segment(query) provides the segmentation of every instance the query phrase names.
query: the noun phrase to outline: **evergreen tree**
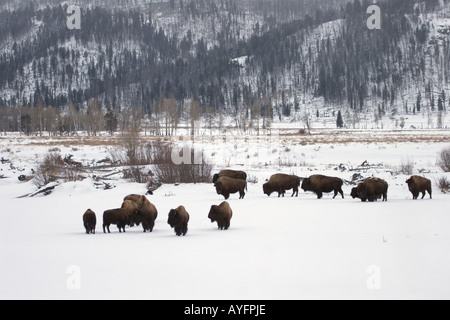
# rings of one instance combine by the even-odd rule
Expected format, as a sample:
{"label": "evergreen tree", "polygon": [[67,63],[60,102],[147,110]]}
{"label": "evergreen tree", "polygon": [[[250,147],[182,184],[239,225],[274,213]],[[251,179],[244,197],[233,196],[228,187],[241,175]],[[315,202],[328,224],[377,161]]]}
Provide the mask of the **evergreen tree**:
{"label": "evergreen tree", "polygon": [[337,116],[337,128],[343,128],[344,126],[344,124],[342,116],[340,109]]}
{"label": "evergreen tree", "polygon": [[113,136],[115,131],[117,130],[118,122],[118,120],[115,114],[111,108],[111,107],[108,106],[107,111],[105,115],[105,129]]}

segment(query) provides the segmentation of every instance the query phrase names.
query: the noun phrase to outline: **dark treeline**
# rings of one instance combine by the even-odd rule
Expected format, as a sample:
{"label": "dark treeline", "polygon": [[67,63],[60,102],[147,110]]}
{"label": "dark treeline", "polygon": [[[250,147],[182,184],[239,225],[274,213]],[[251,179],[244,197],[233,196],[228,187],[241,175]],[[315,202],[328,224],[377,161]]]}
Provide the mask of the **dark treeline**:
{"label": "dark treeline", "polygon": [[[333,103],[363,112],[367,98],[378,100],[382,112],[392,107],[404,87],[415,83],[417,87],[428,86],[428,99],[445,99],[444,84],[448,84],[450,55],[448,37],[443,40],[443,47],[435,43],[431,56],[442,74],[440,84],[426,79],[428,63],[424,54],[429,51],[429,25],[418,25],[417,17],[424,12],[433,12],[440,1],[427,1],[424,6],[415,0],[391,0],[378,3],[382,9],[382,30],[369,30],[366,26],[368,0],[355,0],[339,5],[343,1],[318,1],[306,11],[306,1],[250,1],[241,3],[229,0],[175,1],[167,2],[165,10],[181,13],[192,19],[206,20],[224,10],[228,13],[228,19],[214,34],[213,41],[196,37],[191,32],[169,33],[156,23],[152,6],[147,10],[120,7],[121,1],[115,1],[117,6],[108,7],[98,6],[82,7],[82,30],[69,30],[66,26],[67,16],[65,7],[59,5],[42,8],[31,2],[20,7],[0,12],[0,93],[0,107],[22,107],[34,108],[41,104],[58,109],[66,109],[69,104],[78,110],[87,107],[92,99],[97,99],[104,108],[110,108],[119,112],[126,107],[140,107],[150,116],[158,112],[158,104],[164,99],[175,98],[181,115],[186,101],[199,100],[202,114],[208,108],[223,112],[230,110],[238,112],[252,107],[255,102],[271,100],[280,115],[289,116],[292,110],[298,110],[300,93],[323,97],[326,103]],[[263,15],[264,23],[255,24],[252,36],[244,38],[238,34],[238,18],[243,18],[249,8]],[[307,41],[318,26],[338,19],[342,22],[334,35]],[[245,68],[234,61],[235,57],[247,57]],[[261,116],[266,110],[260,108]]]}

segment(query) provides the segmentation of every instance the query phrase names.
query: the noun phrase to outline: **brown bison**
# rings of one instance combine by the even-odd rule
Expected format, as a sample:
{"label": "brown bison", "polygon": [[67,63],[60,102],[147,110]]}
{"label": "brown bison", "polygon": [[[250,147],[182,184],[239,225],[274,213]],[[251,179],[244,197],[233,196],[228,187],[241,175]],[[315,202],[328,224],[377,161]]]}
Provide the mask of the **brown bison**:
{"label": "brown bison", "polygon": [[132,215],[132,219],[134,223],[139,226],[142,222],[144,232],[152,232],[158,215],[158,212],[156,208],[145,196],[139,195],[130,195],[124,198],[124,205],[128,201],[132,201],[137,205],[137,209]]}
{"label": "brown bison", "polygon": [[181,236],[181,235],[185,236],[188,230],[188,224],[190,217],[184,206],[180,206],[176,209],[173,209],[169,212],[168,223],[170,227],[175,229],[175,232],[177,236]]}
{"label": "brown bison", "polygon": [[356,198],[360,198],[362,202],[368,201],[373,202],[382,197],[383,201],[387,201],[388,183],[382,179],[376,178],[367,178],[363,182],[359,183],[357,187],[352,189],[351,195],[354,199]]}
{"label": "brown bison", "polygon": [[274,192],[278,192],[278,197],[282,196],[284,197],[286,190],[294,189],[293,190],[292,198],[294,195],[298,196],[299,189],[301,179],[297,176],[293,175],[281,174],[272,175],[268,182],[263,185],[263,193],[269,196]]}
{"label": "brown bison", "polygon": [[125,232],[125,226],[132,226],[132,218],[128,212],[128,210],[124,209],[120,208],[122,209],[117,209],[109,210],[105,211],[103,215],[103,230],[105,234],[107,229],[109,234],[110,232],[111,234],[109,226],[114,223],[119,228],[119,232]]}
{"label": "brown bison", "polygon": [[228,202],[224,201],[226,202],[222,202],[219,206],[215,205],[211,206],[211,208],[208,217],[211,221],[211,223],[217,222],[218,228],[220,230],[228,230],[230,226],[230,221],[233,215],[232,210]]}
{"label": "brown bison", "polygon": [[246,183],[246,181],[240,179],[236,179],[223,176],[219,178],[215,184],[216,190],[218,195],[223,195],[226,200],[228,200],[230,196],[230,194],[233,194],[239,192],[240,196],[239,200],[240,199],[244,199],[245,195]]}
{"label": "brown bison", "polygon": [[96,216],[94,212],[90,209],[89,209],[84,213],[83,218],[83,220],[84,226],[86,230],[86,234],[91,234],[89,233],[95,234],[96,222]]}
{"label": "brown bison", "polygon": [[318,199],[321,199],[323,197],[323,193],[329,193],[334,191],[334,195],[333,199],[340,193],[344,199],[344,194],[342,190],[343,181],[339,178],[334,177],[330,177],[322,175],[313,175],[303,180],[301,188],[305,191],[311,191],[317,194]]}
{"label": "brown bison", "polygon": [[421,192],[423,195],[421,199],[424,199],[427,191],[430,196],[430,199],[432,199],[432,189],[431,180],[428,179],[423,177],[417,176],[413,176],[405,182],[407,183],[409,189],[413,196],[413,200],[417,200]]}
{"label": "brown bison", "polygon": [[243,171],[227,170],[223,170],[213,176],[213,183],[215,184],[221,176],[222,177],[227,177],[235,179],[238,179],[246,181],[247,179],[247,174]]}

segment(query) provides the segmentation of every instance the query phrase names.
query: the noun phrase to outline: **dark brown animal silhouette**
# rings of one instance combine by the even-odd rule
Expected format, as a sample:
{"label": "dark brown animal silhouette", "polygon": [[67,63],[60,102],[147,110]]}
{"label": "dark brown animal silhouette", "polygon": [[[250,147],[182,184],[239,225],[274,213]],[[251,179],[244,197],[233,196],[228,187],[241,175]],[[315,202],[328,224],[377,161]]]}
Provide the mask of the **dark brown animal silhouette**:
{"label": "dark brown animal silhouette", "polygon": [[152,232],[154,228],[155,222],[158,216],[158,212],[156,208],[145,196],[141,195],[129,195],[124,198],[124,202],[129,201],[133,201],[137,205],[137,209],[132,216],[132,219],[134,223],[139,226],[142,222],[144,232]]}
{"label": "dark brown animal silhouette", "polygon": [[382,179],[376,178],[367,178],[363,182],[359,183],[357,187],[352,189],[351,196],[354,198],[360,198],[362,202],[367,202],[365,201],[373,202],[382,197],[383,201],[387,201],[388,183]]}
{"label": "dark brown animal silhouette", "polygon": [[421,192],[423,195],[421,199],[424,199],[427,191],[430,196],[430,199],[432,199],[432,185],[431,180],[428,179],[423,177],[417,176],[413,176],[405,182],[407,183],[409,189],[413,196],[413,200],[417,200]]}
{"label": "dark brown animal silhouette", "polygon": [[215,205],[211,206],[211,208],[208,217],[211,221],[211,223],[217,222],[218,228],[220,230],[228,230],[230,226],[230,222],[233,214],[232,210],[228,202],[224,201],[226,202],[222,202],[219,206]]}
{"label": "dark brown animal silhouette", "polygon": [[239,199],[244,199],[245,195],[246,181],[240,179],[236,179],[223,176],[219,178],[215,184],[217,194],[222,195],[223,195],[226,200],[228,200],[230,196],[230,194],[239,193],[240,196]]}
{"label": "dark brown animal silhouette", "polygon": [[294,195],[298,197],[298,189],[300,185],[301,178],[297,176],[293,175],[281,174],[272,175],[268,182],[263,185],[263,193],[269,196],[274,192],[278,192],[278,197],[282,196],[284,197],[286,190],[294,189],[293,190],[292,198]]}
{"label": "dark brown animal silhouette", "polygon": [[175,229],[175,232],[177,236],[186,235],[188,230],[188,224],[190,217],[184,206],[179,206],[177,209],[173,209],[169,212],[168,223],[170,227]]}
{"label": "dark brown animal silhouette", "polygon": [[132,226],[132,219],[128,212],[128,210],[124,209],[120,208],[122,209],[114,209],[105,211],[103,215],[103,232],[106,233],[106,228],[109,234],[110,232],[111,234],[109,226],[112,224],[117,225],[118,229],[119,227],[119,232],[125,232],[125,226]]}
{"label": "dark brown animal silhouette", "polygon": [[244,171],[228,170],[223,170],[213,176],[213,183],[215,184],[219,178],[224,176],[227,177],[235,179],[238,179],[246,181],[247,179],[247,175]]}
{"label": "dark brown animal silhouette", "polygon": [[301,188],[305,191],[311,191],[317,194],[318,199],[321,199],[323,197],[323,193],[329,193],[334,191],[334,195],[333,199],[340,193],[344,199],[344,194],[342,190],[343,181],[339,178],[334,177],[330,177],[322,175],[313,175],[303,180]]}
{"label": "dark brown animal silhouette", "polygon": [[83,220],[84,226],[86,230],[86,234],[95,234],[96,222],[97,222],[96,218],[96,214],[90,209],[89,209],[84,213],[83,218]]}

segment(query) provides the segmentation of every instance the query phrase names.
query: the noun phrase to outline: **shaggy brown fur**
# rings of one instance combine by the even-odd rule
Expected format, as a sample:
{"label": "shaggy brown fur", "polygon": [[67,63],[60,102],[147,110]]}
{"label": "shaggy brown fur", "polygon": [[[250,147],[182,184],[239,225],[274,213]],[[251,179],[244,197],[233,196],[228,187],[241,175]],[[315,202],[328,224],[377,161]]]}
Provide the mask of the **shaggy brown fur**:
{"label": "shaggy brown fur", "polygon": [[170,227],[175,229],[175,232],[177,236],[181,236],[181,235],[185,236],[188,230],[188,224],[190,217],[184,206],[180,206],[176,209],[173,209],[169,212],[168,223]]}
{"label": "shaggy brown fur", "polygon": [[222,195],[224,196],[227,201],[231,195],[229,194],[233,194],[239,192],[240,196],[239,200],[240,199],[244,199],[245,195],[246,181],[238,179],[235,179],[227,177],[220,177],[215,184],[217,194]]}
{"label": "shaggy brown fur", "polygon": [[84,213],[83,218],[83,220],[84,226],[86,230],[86,234],[91,234],[89,233],[95,234],[96,222],[97,222],[96,218],[96,214],[90,209],[89,209]]}
{"label": "shaggy brown fur", "polygon": [[105,234],[107,229],[109,234],[110,232],[111,234],[109,226],[114,223],[119,228],[119,232],[125,232],[125,227],[126,225],[130,226],[132,225],[132,221],[131,217],[126,209],[115,209],[111,210],[108,210],[104,212],[103,217],[103,230]]}
{"label": "shaggy brown fur", "polygon": [[223,170],[213,176],[213,183],[215,184],[219,178],[224,176],[227,177],[235,179],[238,179],[246,181],[247,177],[247,174],[243,171],[227,170]]}
{"label": "shaggy brown fur", "polygon": [[294,189],[292,196],[298,196],[298,187],[299,189],[301,179],[297,176],[293,175],[281,174],[276,174],[272,175],[268,182],[263,185],[263,190],[266,195],[270,196],[274,192],[278,192],[278,197],[282,196],[284,197],[286,190]]}
{"label": "shaggy brown fur", "polygon": [[420,193],[424,194],[423,195],[421,199],[424,199],[427,191],[430,195],[430,199],[432,199],[432,187],[431,180],[428,179],[423,177],[417,176],[413,176],[405,182],[407,183],[409,189],[413,196],[414,200],[418,199]]}
{"label": "shaggy brown fur", "polygon": [[344,199],[344,194],[342,190],[343,181],[339,178],[334,177],[330,177],[322,175],[313,175],[303,180],[301,188],[305,191],[311,191],[317,194],[319,200],[323,197],[323,193],[328,193],[334,191],[334,195],[333,200],[339,192]]}
{"label": "shaggy brown fur", "polygon": [[368,201],[373,202],[381,198],[385,201],[387,201],[388,183],[382,179],[376,178],[369,178],[360,183],[359,183],[357,187],[352,189],[351,197],[356,198],[360,198],[362,202]]}
{"label": "shaggy brown fur", "polygon": [[132,201],[137,204],[138,208],[133,217],[133,222],[137,224],[138,226],[142,223],[143,228],[144,232],[152,232],[158,215],[158,212],[156,208],[145,196],[137,195],[130,195],[126,197],[125,196],[124,201]]}
{"label": "shaggy brown fur", "polygon": [[212,223],[217,222],[218,228],[220,230],[227,230],[230,226],[230,221],[232,217],[233,213],[231,208],[228,202],[224,201],[226,202],[222,202],[219,206],[215,205],[212,206],[209,213],[208,217],[211,221]]}

